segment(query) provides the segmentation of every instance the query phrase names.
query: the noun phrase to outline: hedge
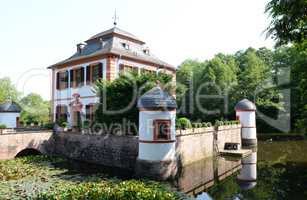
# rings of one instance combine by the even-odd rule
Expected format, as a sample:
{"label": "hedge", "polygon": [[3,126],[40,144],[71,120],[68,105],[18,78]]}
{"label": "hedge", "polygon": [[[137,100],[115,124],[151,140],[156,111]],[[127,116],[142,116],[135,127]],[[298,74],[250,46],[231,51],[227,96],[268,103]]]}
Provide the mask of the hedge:
{"label": "hedge", "polygon": [[[176,128],[179,129],[199,128],[210,127],[212,126],[212,123],[210,122],[195,122],[191,123],[191,121],[187,118],[183,117],[176,120]],[[237,120],[225,121],[217,120],[216,122],[215,120],[214,126],[218,127],[219,126],[228,125],[232,125],[239,124],[241,123]]]}

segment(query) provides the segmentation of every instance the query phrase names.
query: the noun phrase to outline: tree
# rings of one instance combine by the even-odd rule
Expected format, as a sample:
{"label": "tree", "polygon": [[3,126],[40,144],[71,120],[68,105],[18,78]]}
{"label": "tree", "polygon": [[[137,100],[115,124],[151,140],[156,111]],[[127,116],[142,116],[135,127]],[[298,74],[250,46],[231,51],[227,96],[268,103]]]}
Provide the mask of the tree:
{"label": "tree", "polygon": [[[237,76],[238,66],[234,57],[230,55],[218,54],[213,59],[202,62],[195,60],[187,60],[181,64],[180,68],[177,71],[177,84],[183,84],[188,88],[183,98],[184,99],[177,98],[177,102],[179,106],[179,116],[187,117],[194,121],[213,121],[222,117],[228,117],[228,110],[224,106],[226,102],[224,100],[223,95],[227,95],[232,86],[237,84]],[[219,95],[219,97],[214,95]]]}
{"label": "tree", "polygon": [[97,81],[95,91],[99,97],[100,101],[96,110],[95,115],[95,123],[93,126],[94,129],[101,129],[108,133],[117,133],[117,131],[122,132],[125,134],[135,134],[137,131],[139,115],[139,111],[136,106],[139,95],[140,96],[150,89],[157,85],[157,81],[166,87],[166,90],[171,91],[173,85],[167,83],[171,83],[172,77],[169,75],[160,73],[159,75],[152,73],[148,73],[140,75],[132,73],[128,73],[127,75],[122,75],[118,78],[112,81]]}
{"label": "tree", "polygon": [[[239,51],[234,55],[230,55],[218,54],[213,58],[204,62],[192,60],[188,60],[183,63],[177,72],[177,80],[188,88],[183,100],[177,98],[177,101],[180,106],[179,117],[187,117],[194,121],[213,121],[223,118],[234,119],[235,115],[233,108],[237,102],[244,98],[247,98],[255,102],[258,109],[266,116],[273,118],[277,118],[283,110],[285,103],[282,95],[279,90],[278,79],[283,72],[288,60],[287,57],[291,57],[290,51],[288,56],[283,55],[284,61],[275,54],[279,53],[265,48],[256,49],[250,48],[246,50]],[[258,127],[260,132],[277,131],[267,125],[267,123],[258,118]],[[204,95],[209,95],[206,99]]]}
{"label": "tree", "polygon": [[296,43],[301,43],[306,40],[307,34],[307,0],[271,0],[266,6],[265,12],[269,14],[272,18],[271,22],[267,30],[267,35],[270,36],[277,41],[277,45],[287,44],[295,42]]}
{"label": "tree", "polygon": [[50,105],[48,101],[44,101],[40,95],[35,93],[31,93],[24,97],[20,100],[20,104],[22,108],[21,117],[21,121],[25,122],[26,123],[45,123],[49,122]]}
{"label": "tree", "polygon": [[[296,54],[295,59],[291,67],[291,88],[294,92],[295,96],[291,95],[291,100],[296,99],[295,103],[291,101],[292,107],[299,108],[290,114],[295,115],[296,127],[300,129],[302,132],[307,133],[307,92],[306,94],[307,86],[307,67],[306,69],[307,61],[307,0],[271,0],[266,7],[266,12],[269,13],[272,18],[270,25],[267,29],[267,35],[269,35],[276,40],[276,45],[279,46],[283,44],[292,44],[292,47],[296,49]],[[296,98],[299,96],[301,98]]]}
{"label": "tree", "polygon": [[10,79],[6,77],[0,79],[0,103],[3,102],[10,100],[13,101],[17,101],[19,96],[19,94],[16,88],[12,83]]}

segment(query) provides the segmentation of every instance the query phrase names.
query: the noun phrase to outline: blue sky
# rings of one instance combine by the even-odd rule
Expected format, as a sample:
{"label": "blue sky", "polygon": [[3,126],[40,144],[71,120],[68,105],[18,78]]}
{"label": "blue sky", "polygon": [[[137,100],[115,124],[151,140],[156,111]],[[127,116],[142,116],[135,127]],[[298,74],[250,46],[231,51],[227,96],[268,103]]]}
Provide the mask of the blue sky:
{"label": "blue sky", "polygon": [[268,0],[236,0],[232,1],[226,0],[158,0],[151,1],[139,0],[114,0],[110,1],[100,0],[90,0],[86,1],[76,0],[54,0],[50,1],[32,0],[23,1],[11,0],[0,0],[0,23],[1,27],[0,36],[0,77],[8,76],[25,95],[31,92],[39,93],[46,99],[50,99],[50,84],[49,71],[46,67],[68,57],[75,52],[76,44],[85,40],[97,33],[112,27],[113,23],[112,18],[116,7],[119,18],[117,26],[142,38],[155,54],[162,59],[176,66],[188,58],[197,58],[201,60],[212,58],[216,53],[233,53],[238,50],[245,49],[251,46],[256,48],[265,46],[271,49],[274,43],[269,39],[265,40],[264,30],[269,23],[269,19],[264,13],[264,7]]}

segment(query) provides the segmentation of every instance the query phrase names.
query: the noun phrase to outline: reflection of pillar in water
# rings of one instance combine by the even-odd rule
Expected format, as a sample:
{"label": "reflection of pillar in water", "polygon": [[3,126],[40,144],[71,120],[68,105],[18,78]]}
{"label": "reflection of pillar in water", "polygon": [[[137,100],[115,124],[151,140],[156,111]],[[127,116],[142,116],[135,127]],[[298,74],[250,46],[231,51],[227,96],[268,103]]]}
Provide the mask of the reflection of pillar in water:
{"label": "reflection of pillar in water", "polygon": [[255,150],[252,154],[242,159],[242,168],[237,178],[239,186],[243,189],[246,190],[254,188],[256,186],[257,176],[257,153]]}
{"label": "reflection of pillar in water", "polygon": [[236,116],[237,120],[239,120],[242,126],[242,146],[255,146],[257,145],[256,126],[256,118],[255,111],[256,113],[256,108],[255,104],[250,101],[246,99],[242,100],[236,104],[235,108],[236,112]]}

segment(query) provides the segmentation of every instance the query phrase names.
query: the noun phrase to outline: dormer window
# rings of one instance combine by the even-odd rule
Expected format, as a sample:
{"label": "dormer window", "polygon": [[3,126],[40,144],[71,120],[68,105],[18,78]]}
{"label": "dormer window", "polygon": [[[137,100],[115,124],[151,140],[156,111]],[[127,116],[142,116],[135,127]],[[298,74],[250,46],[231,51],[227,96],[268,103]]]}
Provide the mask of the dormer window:
{"label": "dormer window", "polygon": [[144,54],[149,55],[149,49],[147,48],[143,50]]}
{"label": "dormer window", "polygon": [[129,50],[130,49],[129,44],[126,43],[122,43],[123,47],[127,50]]}
{"label": "dormer window", "polygon": [[85,45],[84,43],[80,43],[78,44],[77,45],[77,51],[80,55],[81,54],[83,49],[84,49]]}

